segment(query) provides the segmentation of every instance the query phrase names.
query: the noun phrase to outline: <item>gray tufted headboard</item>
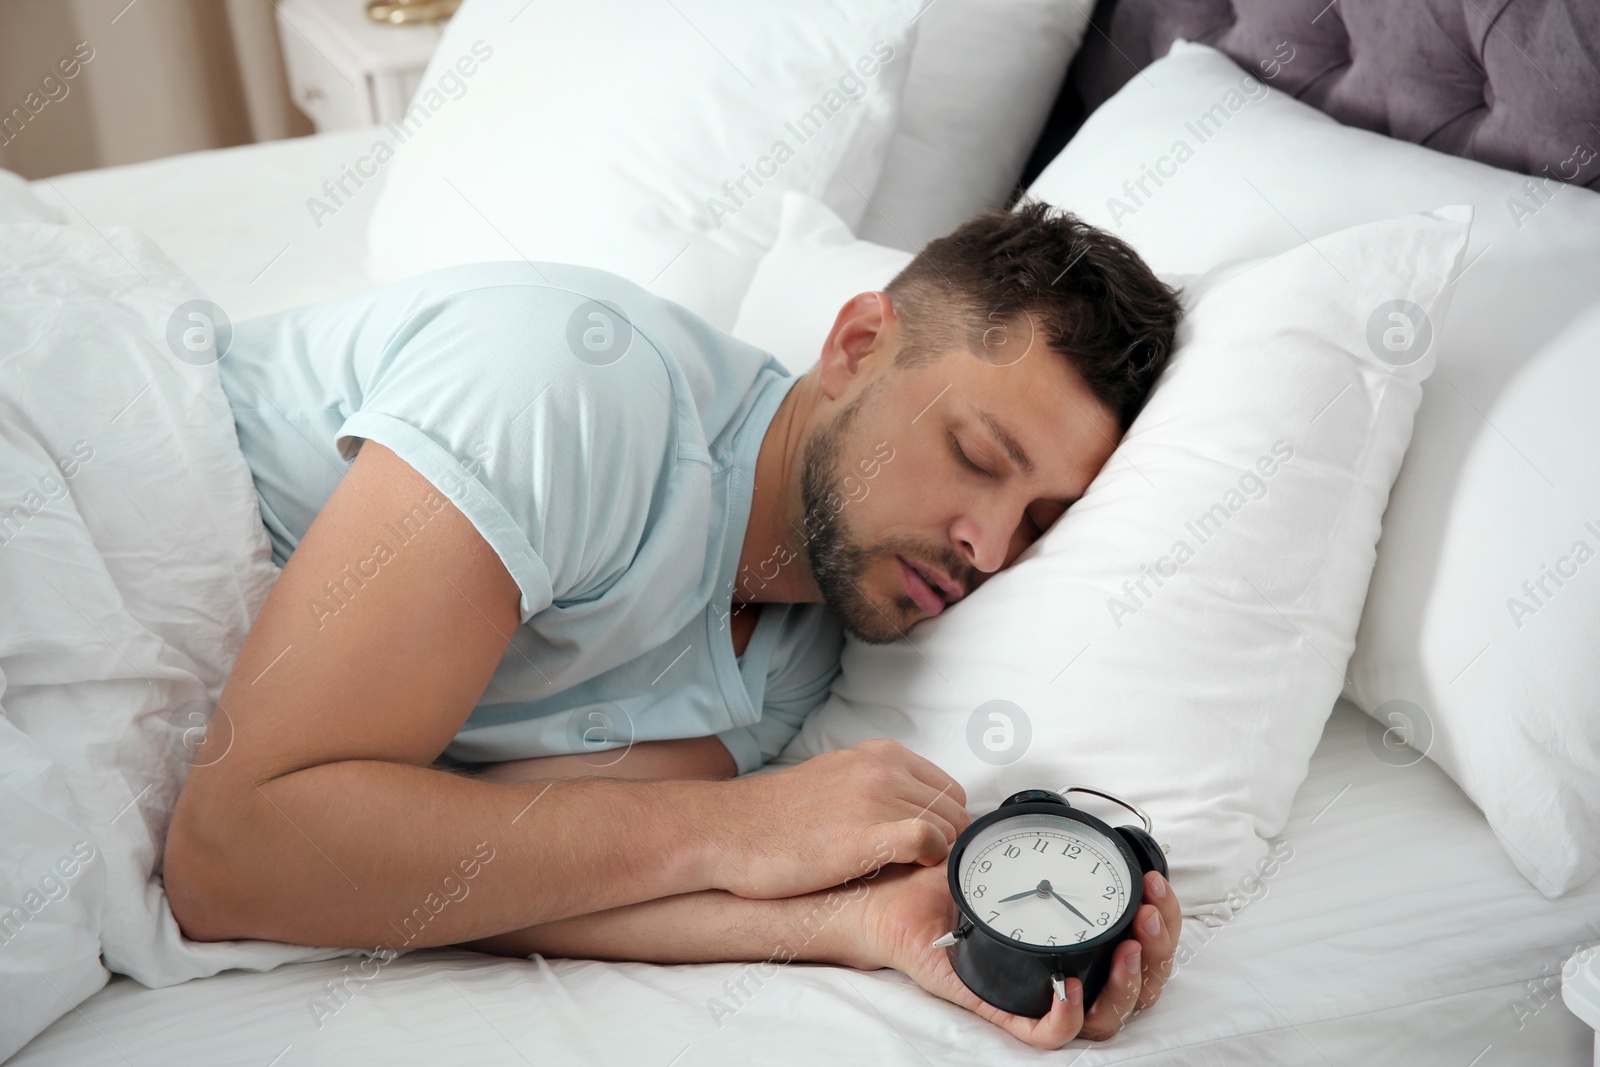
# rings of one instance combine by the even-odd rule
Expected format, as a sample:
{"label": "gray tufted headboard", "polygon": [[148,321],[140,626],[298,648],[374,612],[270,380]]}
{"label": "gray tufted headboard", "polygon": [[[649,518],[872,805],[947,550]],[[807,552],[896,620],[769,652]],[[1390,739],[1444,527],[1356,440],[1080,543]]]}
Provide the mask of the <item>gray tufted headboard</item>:
{"label": "gray tufted headboard", "polygon": [[1095,18],[1024,178],[1025,185],[1056,152],[1085,116],[1181,38],[1214,46],[1251,71],[1286,40],[1301,58],[1272,84],[1344,123],[1509,169],[1600,189],[1600,0],[1099,0]]}

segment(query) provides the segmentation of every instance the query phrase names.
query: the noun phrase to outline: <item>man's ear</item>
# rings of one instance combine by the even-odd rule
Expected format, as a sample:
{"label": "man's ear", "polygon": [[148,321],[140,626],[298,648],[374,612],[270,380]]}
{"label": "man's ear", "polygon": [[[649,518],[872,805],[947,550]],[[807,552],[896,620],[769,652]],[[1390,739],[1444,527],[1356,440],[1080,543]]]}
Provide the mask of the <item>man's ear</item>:
{"label": "man's ear", "polygon": [[875,374],[880,365],[892,361],[898,342],[898,322],[891,297],[885,292],[864,292],[853,297],[842,306],[823,345],[818,366],[820,392],[830,399],[839,399],[862,374]]}

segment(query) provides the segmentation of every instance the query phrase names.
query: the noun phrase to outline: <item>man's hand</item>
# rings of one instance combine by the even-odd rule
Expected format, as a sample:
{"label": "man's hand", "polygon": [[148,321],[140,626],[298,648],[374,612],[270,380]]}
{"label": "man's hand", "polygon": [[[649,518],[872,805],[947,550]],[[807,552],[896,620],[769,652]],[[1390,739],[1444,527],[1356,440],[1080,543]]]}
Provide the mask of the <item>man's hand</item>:
{"label": "man's hand", "polygon": [[1081,1003],[1082,985],[1075,977],[1067,979],[1068,1001],[1053,1000],[1049,1014],[1040,1019],[1014,1015],[991,1006],[972,993],[954,972],[944,949],[932,947],[932,942],[950,930],[954,916],[944,864],[931,868],[892,868],[873,877],[866,907],[859,916],[868,959],[906,973],[927,991],[970,1010],[1026,1042],[1044,1049],[1058,1049],[1076,1037],[1099,1041],[1113,1036],[1132,1011],[1154,1005],[1171,973],[1181,927],[1181,911],[1176,895],[1156,871],[1144,878],[1145,903],[1140,906],[1132,927],[1135,935],[1117,947],[1108,983],[1087,1011]]}
{"label": "man's hand", "polygon": [[846,749],[820,755],[792,768],[739,779],[721,787],[717,813],[709,813],[704,825],[725,862],[714,875],[714,886],[746,898],[763,899],[794,896],[837,885],[890,863],[939,865],[968,821],[965,790],[950,776],[894,740],[874,739]]}
{"label": "man's hand", "polygon": [[[714,886],[750,899],[790,897],[840,884],[890,863],[935,864],[942,860],[968,820],[963,787],[935,766],[892,740],[874,739],[849,749],[824,754],[798,766],[729,782],[730,792],[709,797],[715,812],[694,822],[706,826],[720,860]],[[474,775],[487,781],[524,782],[581,777],[606,777],[638,780],[727,778],[733,774],[732,760],[719,740],[709,737],[672,741],[643,742],[618,755],[606,753],[541,757],[488,765]]]}

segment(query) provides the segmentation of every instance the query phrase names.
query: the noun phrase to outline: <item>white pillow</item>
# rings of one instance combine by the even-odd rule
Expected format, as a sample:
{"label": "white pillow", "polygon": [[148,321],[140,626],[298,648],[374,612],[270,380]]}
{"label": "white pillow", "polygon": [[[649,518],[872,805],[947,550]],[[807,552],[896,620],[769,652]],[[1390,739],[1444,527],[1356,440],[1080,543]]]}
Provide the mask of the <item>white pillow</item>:
{"label": "white pillow", "polygon": [[[878,736],[894,737],[941,765],[965,785],[973,812],[988,810],[1016,789],[1084,784],[1123,795],[1150,811],[1186,910],[1211,912],[1265,856],[1267,839],[1281,831],[1333,702],[1353,643],[1388,491],[1407,444],[1422,382],[1434,365],[1431,350],[1393,361],[1379,358],[1368,342],[1375,311],[1408,300],[1438,324],[1448,304],[1446,280],[1459,267],[1470,212],[1449,208],[1359,227],[1277,256],[1205,276],[1188,288],[1176,355],[1129,433],[1083,498],[1020,559],[950,611],[911,630],[909,640],[876,647],[849,640],[830,700],[808,718],[782,756],[793,761]],[[814,291],[771,289],[775,315]],[[767,313],[747,299],[740,318],[750,330]],[[802,265],[819,258],[810,248],[797,254]],[[768,261],[792,254],[782,241]]]}
{"label": "white pillow", "polygon": [[784,193],[780,230],[775,247],[758,265],[732,332],[738,338],[774,354],[796,376],[807,373],[819,358],[821,347],[842,305],[858,293],[879,290],[913,258],[912,253],[856,239],[844,222],[825,205],[801,193]]}
{"label": "white pillow", "polygon": [[469,0],[453,18],[418,87],[409,128],[387,127],[395,149],[369,226],[370,273],[386,281],[462,262],[521,258],[577,262],[617,272],[691,308],[724,329],[731,325],[755,264],[775,239],[781,191],[795,188],[859,211],[861,198],[849,188],[871,189],[881,172],[911,51],[917,0],[785,0],[754,6],[723,0],[625,0],[603,4]]}
{"label": "white pillow", "polygon": [[[1568,452],[1534,457],[1535,440],[1500,423],[1502,396],[1524,366],[1600,296],[1600,196],[1586,189],[1516,174],[1346,126],[1276,91],[1265,92],[1220,52],[1181,42],[1094,113],[1030,191],[1125,237],[1157,271],[1188,272],[1280,251],[1358,223],[1454,201],[1476,206],[1474,230],[1450,324],[1438,337],[1440,368],[1425,390],[1412,445],[1395,486],[1349,676],[1349,696],[1375,717],[1374,752],[1398,764],[1419,758],[1394,754],[1392,743],[1408,735],[1446,770],[1483,812],[1521,872],[1547,896],[1559,896],[1600,871],[1600,783],[1595,778],[1600,660],[1590,651],[1565,658],[1558,650],[1582,647],[1583,630],[1565,631],[1554,621],[1569,610],[1600,618],[1600,596],[1580,579],[1560,591],[1565,605],[1516,631],[1505,603],[1584,535],[1575,517],[1594,518],[1593,461],[1577,442],[1592,432],[1592,413],[1550,426],[1574,440]],[[1547,476],[1577,510],[1538,532],[1514,508],[1550,492]],[[1551,395],[1583,385],[1569,366],[1544,380]],[[1504,537],[1523,538],[1513,558],[1482,570]],[[1495,482],[1507,490],[1491,512],[1470,487]],[[1503,450],[1521,451],[1534,461],[1509,468],[1494,466]],[[1408,725],[1390,718],[1397,700],[1415,704]],[[1201,113],[1225,116],[1209,123],[1202,143],[1193,124]]]}
{"label": "white pillow", "polygon": [[1021,174],[1088,26],[1094,0],[939,0],[928,5],[917,23],[918,36],[902,98],[900,119],[868,211],[859,220],[840,214],[866,240],[914,252],[977,212],[1003,205]]}
{"label": "white pillow", "polygon": [[[1403,620],[1369,612],[1356,665],[1369,694],[1389,694],[1367,732],[1377,754],[1399,767],[1431,756],[1489,813],[1500,840],[1521,868],[1542,875],[1534,884],[1559,890],[1565,877],[1575,887],[1590,876],[1600,831],[1600,609],[1600,429],[1595,410],[1600,391],[1600,307],[1599,298],[1589,311],[1526,362],[1482,413],[1490,427],[1461,458],[1450,496],[1450,521],[1441,534],[1421,620]],[[1460,649],[1480,651],[1469,664],[1460,660]]]}

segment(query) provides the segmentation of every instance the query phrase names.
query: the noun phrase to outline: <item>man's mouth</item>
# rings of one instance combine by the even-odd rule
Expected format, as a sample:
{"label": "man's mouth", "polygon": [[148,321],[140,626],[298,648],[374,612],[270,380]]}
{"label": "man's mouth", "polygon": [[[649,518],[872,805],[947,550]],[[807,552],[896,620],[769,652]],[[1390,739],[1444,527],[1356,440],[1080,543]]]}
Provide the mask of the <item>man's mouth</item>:
{"label": "man's mouth", "polygon": [[959,591],[950,580],[931,568],[918,567],[897,554],[896,560],[902,570],[902,578],[908,594],[921,610],[929,616],[939,615],[950,602],[960,598]]}

